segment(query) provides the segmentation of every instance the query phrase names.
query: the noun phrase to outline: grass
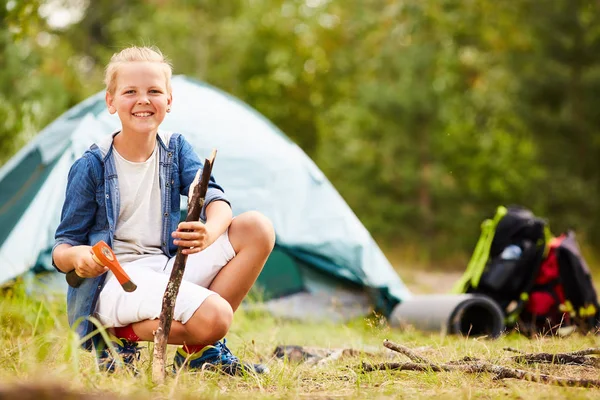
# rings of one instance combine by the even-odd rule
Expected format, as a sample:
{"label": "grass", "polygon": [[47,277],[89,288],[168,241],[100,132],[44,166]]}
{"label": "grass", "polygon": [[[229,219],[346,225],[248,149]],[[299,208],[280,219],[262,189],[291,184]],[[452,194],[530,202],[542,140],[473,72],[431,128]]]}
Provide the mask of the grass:
{"label": "grass", "polygon": [[[138,366],[141,372],[137,378],[126,372],[109,375],[97,371],[92,355],[78,348],[78,338],[69,330],[65,314],[65,303],[62,297],[50,298],[41,291],[27,294],[19,285],[0,296],[0,398],[27,398],[26,393],[33,393],[32,398],[75,398],[186,399],[198,398],[217,399],[240,398],[249,399],[314,398],[332,399],[337,398],[362,399],[397,398],[473,398],[496,399],[546,398],[591,399],[600,397],[600,389],[567,388],[514,380],[495,380],[488,374],[476,374],[386,371],[365,373],[358,367],[362,361],[373,362],[387,360],[382,343],[385,338],[410,347],[437,364],[469,356],[499,362],[505,365],[567,377],[598,379],[598,370],[586,367],[541,365],[535,366],[515,365],[500,360],[511,355],[502,349],[509,346],[527,352],[565,352],[600,346],[600,336],[573,336],[565,339],[542,337],[531,340],[515,334],[506,335],[497,340],[456,337],[391,328],[382,320],[375,317],[355,320],[345,324],[317,323],[301,323],[281,320],[259,312],[238,311],[228,338],[228,344],[235,354],[246,360],[267,363],[272,372],[265,376],[230,377],[207,371],[169,376],[164,386],[155,386],[151,379],[151,344],[142,353],[142,359]],[[374,354],[340,359],[321,366],[313,366],[277,359],[272,356],[275,346],[283,344],[330,348],[351,348],[369,351]],[[397,361],[409,361],[396,354]],[[175,348],[169,347],[170,360]]]}

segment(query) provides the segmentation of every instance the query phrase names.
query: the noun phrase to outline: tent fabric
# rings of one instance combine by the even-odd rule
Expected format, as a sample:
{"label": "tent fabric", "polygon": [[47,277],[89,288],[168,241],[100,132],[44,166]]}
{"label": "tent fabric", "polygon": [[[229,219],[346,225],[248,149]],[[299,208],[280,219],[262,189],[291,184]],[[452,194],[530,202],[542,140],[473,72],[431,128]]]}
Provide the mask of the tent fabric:
{"label": "tent fabric", "polygon": [[[231,201],[234,215],[250,210],[258,210],[270,218],[274,225],[277,238],[276,251],[268,263],[267,286],[276,288],[278,270],[288,274],[290,290],[296,290],[302,275],[286,271],[286,264],[294,263],[366,288],[380,290],[397,302],[410,297],[410,293],[368,232],[325,176],[303,151],[265,118],[240,100],[204,83],[182,76],[175,76],[172,81],[174,102],[172,111],[163,123],[160,129],[182,133],[202,158],[207,157],[213,148],[218,149],[213,174]],[[66,179],[70,166],[90,145],[119,128],[118,116],[108,114],[103,91],[78,104],[52,123],[0,169],[0,285],[35,267],[50,267],[48,253],[54,241],[53,235],[60,218],[60,212],[65,195]]]}

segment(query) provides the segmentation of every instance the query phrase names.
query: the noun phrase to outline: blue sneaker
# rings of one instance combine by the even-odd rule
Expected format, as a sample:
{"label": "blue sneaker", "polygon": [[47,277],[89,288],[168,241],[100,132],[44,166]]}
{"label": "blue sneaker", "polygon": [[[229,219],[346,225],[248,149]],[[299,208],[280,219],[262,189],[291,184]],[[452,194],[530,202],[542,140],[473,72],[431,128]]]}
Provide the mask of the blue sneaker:
{"label": "blue sneaker", "polygon": [[141,349],[136,342],[129,341],[125,339],[121,339],[111,336],[111,343],[119,357],[115,359],[109,348],[103,340],[98,341],[96,348],[96,358],[98,366],[100,370],[112,373],[120,367],[125,367],[137,373],[134,363],[140,359],[140,351]]}
{"label": "blue sneaker", "polygon": [[246,373],[255,373],[260,374],[268,372],[268,368],[264,365],[260,364],[251,364],[241,361],[235,356],[231,352],[226,345],[226,338],[221,341],[219,341],[212,345],[207,346],[199,352],[191,354],[186,353],[182,347],[178,348],[174,360],[174,369],[177,371],[184,367],[191,370],[201,370],[205,369],[212,370],[217,370],[233,376],[236,375],[242,375]]}

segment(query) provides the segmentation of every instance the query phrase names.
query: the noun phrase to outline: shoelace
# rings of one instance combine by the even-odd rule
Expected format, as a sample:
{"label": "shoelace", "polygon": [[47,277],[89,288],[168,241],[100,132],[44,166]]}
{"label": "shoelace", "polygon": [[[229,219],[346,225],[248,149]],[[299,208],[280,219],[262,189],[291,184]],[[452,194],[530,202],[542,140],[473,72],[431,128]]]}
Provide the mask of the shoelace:
{"label": "shoelace", "polygon": [[223,339],[223,342],[219,342],[216,346],[219,350],[221,355],[221,360],[231,364],[234,363],[239,363],[239,359],[230,351],[226,345],[226,341],[227,340]]}
{"label": "shoelace", "polygon": [[252,364],[245,362],[241,362],[238,357],[235,356],[226,345],[226,341],[227,340],[223,339],[223,343],[219,342],[216,346],[220,349],[222,364],[228,368],[229,368],[229,373],[233,375],[239,374],[242,371],[247,372],[257,373],[268,372],[268,368],[266,368],[261,365]]}
{"label": "shoelace", "polygon": [[[113,343],[117,353],[122,357],[124,362],[132,362],[140,359],[141,355],[141,349],[136,342],[129,342],[124,340],[122,345],[118,343],[114,342]],[[114,358],[108,347],[105,347],[102,351],[101,358],[110,359]]]}
{"label": "shoelace", "polygon": [[124,362],[129,363],[140,359],[141,355],[140,348],[136,342],[130,342],[123,340],[124,344],[120,349],[119,353],[122,357]]}

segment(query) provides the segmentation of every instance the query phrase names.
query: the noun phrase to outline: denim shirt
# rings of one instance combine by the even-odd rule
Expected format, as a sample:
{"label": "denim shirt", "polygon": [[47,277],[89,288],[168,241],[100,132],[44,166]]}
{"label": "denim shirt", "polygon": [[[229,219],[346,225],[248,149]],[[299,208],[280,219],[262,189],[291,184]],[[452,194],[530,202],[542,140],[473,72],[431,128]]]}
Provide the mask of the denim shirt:
{"label": "denim shirt", "polygon": [[[120,210],[118,177],[112,154],[114,137],[118,132],[109,137],[104,147],[94,144],[74,163],[69,171],[65,202],[62,209],[61,220],[56,232],[53,250],[59,245],[65,243],[72,246],[83,245],[93,245],[102,240],[111,247]],[[170,258],[176,254],[177,248],[171,235],[180,221],[180,195],[187,196],[189,188],[202,164],[189,142],[180,134],[158,132],[157,137],[159,152],[159,165],[162,219],[161,250]],[[98,298],[104,284],[106,273],[97,277],[84,279],[82,284],[77,288],[68,287],[67,298],[68,319],[70,326],[85,340],[82,346],[87,349],[92,349],[91,333],[97,328],[88,318],[94,314]],[[229,203],[220,187],[211,176],[204,206],[201,212],[201,219],[206,220],[206,208],[212,201],[221,200]]]}

